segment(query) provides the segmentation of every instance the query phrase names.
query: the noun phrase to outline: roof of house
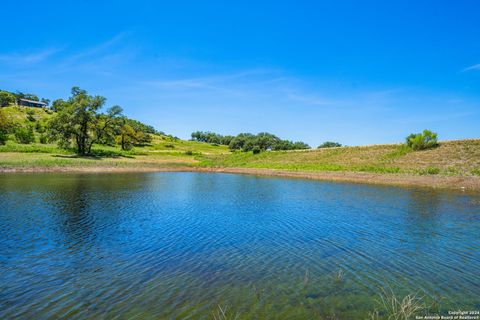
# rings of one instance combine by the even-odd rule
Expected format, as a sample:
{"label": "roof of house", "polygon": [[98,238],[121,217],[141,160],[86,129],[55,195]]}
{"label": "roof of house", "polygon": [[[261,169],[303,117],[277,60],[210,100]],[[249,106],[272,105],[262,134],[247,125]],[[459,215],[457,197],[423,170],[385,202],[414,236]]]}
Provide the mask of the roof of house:
{"label": "roof of house", "polygon": [[21,98],[18,100],[30,103],[40,104],[43,105],[48,105],[44,102],[38,101],[26,99]]}

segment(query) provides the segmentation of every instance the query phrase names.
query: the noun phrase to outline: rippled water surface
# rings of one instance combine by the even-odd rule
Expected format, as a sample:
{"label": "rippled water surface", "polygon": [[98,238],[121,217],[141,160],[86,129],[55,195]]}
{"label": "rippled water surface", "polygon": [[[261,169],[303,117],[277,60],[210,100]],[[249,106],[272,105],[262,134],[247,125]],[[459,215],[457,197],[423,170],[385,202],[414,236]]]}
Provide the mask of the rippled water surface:
{"label": "rippled water surface", "polygon": [[222,174],[180,173],[151,174],[0,174],[0,319],[44,319],[51,318],[94,319],[211,319],[220,305],[228,314],[247,319],[365,319],[370,311],[378,307],[378,295],[382,288],[389,288],[400,296],[416,292],[429,301],[435,301],[437,310],[480,309],[480,196],[436,191]]}

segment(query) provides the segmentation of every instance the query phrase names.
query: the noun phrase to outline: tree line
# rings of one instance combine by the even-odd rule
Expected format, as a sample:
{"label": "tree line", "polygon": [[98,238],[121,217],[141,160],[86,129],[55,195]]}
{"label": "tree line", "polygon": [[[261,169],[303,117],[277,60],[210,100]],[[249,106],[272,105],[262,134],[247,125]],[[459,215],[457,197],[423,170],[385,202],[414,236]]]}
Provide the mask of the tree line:
{"label": "tree line", "polygon": [[213,144],[225,145],[229,147],[229,149],[233,151],[238,150],[247,152],[248,151],[252,151],[255,153],[268,150],[289,150],[310,149],[309,145],[301,141],[295,142],[284,140],[271,133],[263,132],[257,134],[247,133],[241,133],[236,136],[228,135],[224,136],[216,133],[210,132],[197,131],[190,134],[193,141],[205,142]]}
{"label": "tree line", "polygon": [[[52,118],[44,124],[34,118],[34,113],[32,109],[27,111],[27,120],[31,122],[26,126],[20,126],[12,122],[4,113],[0,111],[0,144],[4,144],[9,134],[13,134],[18,143],[29,143],[34,141],[34,131],[38,132],[40,142],[44,143],[56,141],[60,147],[68,149],[73,148],[79,155],[91,154],[93,145],[97,144],[110,145],[119,145],[122,150],[128,150],[137,145],[149,144],[152,140],[151,134],[157,133],[153,127],[127,117],[123,113],[123,109],[117,105],[109,108],[104,112],[100,112],[106,101],[106,97],[89,95],[86,91],[74,86],[71,91],[71,96],[66,100],[59,99],[52,102]],[[0,97],[5,97],[4,90]],[[2,104],[0,98],[0,105],[5,106],[9,104]]]}

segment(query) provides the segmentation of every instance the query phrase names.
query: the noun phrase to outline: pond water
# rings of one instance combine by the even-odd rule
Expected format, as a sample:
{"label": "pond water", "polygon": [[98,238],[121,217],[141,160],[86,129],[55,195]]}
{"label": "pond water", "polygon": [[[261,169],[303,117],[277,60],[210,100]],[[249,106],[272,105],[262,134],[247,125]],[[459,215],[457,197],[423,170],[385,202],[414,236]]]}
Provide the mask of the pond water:
{"label": "pond water", "polygon": [[365,319],[375,309],[385,316],[378,294],[392,292],[398,297],[415,293],[430,311],[445,313],[449,310],[480,310],[480,195],[428,190],[260,177],[244,175],[193,173],[144,173],[136,174],[0,174],[0,319],[57,319],[212,319],[221,308],[226,311],[226,318],[254,319]]}

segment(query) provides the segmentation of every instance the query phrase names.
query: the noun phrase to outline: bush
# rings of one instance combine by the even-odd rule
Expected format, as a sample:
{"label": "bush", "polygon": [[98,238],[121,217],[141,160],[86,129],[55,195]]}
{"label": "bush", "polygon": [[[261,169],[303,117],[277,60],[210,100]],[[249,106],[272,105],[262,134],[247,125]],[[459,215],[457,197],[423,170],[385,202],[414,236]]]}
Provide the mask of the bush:
{"label": "bush", "polygon": [[16,141],[19,143],[24,144],[28,144],[34,142],[35,140],[32,128],[27,129],[25,128],[17,128],[14,133]]}
{"label": "bush", "polygon": [[428,167],[426,168],[417,170],[420,175],[435,175],[440,173],[440,169],[435,167]]}
{"label": "bush", "polygon": [[45,132],[45,128],[40,121],[37,121],[35,124],[35,128],[36,132],[40,133],[44,133]]}
{"label": "bush", "polygon": [[48,140],[48,139],[47,135],[43,134],[41,134],[39,138],[39,142],[42,144],[47,144]]}
{"label": "bush", "polygon": [[254,146],[252,149],[253,154],[258,154],[262,151],[261,150],[259,146]]}
{"label": "bush", "polygon": [[336,147],[340,147],[343,145],[337,142],[326,141],[328,142],[325,142],[317,147],[318,148],[327,148]]}
{"label": "bush", "polygon": [[0,130],[0,145],[4,145],[7,140],[7,135],[4,131]]}
{"label": "bush", "polygon": [[406,145],[409,147],[414,150],[423,150],[433,148],[437,146],[438,146],[437,135],[438,134],[428,130],[424,130],[422,133],[412,134],[409,135],[406,139]]}
{"label": "bush", "polygon": [[28,121],[33,122],[37,121],[36,120],[34,116],[35,114],[35,113],[32,109],[28,109],[26,113],[27,113],[27,117]]}

